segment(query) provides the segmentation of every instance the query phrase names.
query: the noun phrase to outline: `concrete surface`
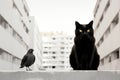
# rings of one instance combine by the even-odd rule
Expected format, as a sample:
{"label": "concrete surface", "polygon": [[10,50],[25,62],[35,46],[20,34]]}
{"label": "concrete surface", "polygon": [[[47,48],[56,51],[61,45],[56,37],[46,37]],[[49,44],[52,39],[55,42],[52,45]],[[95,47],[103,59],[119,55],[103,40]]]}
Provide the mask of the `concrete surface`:
{"label": "concrete surface", "polygon": [[119,72],[101,71],[78,71],[62,72],[38,72],[28,71],[30,72],[22,71],[6,72],[2,72],[4,71],[0,72],[0,80],[120,80],[120,74]]}

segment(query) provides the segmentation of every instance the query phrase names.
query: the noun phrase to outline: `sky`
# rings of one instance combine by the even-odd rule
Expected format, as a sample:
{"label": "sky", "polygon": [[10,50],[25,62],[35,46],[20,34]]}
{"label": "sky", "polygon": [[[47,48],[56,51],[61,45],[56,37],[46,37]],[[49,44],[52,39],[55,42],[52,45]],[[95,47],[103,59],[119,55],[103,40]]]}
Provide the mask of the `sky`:
{"label": "sky", "polygon": [[90,21],[94,19],[93,17],[93,13],[95,5],[97,0],[26,0],[28,4],[28,6],[30,10],[30,16],[35,16],[35,19],[39,28],[40,32],[64,32],[68,34],[69,35],[74,35],[75,27],[75,21],[77,21],[82,24],[86,24],[90,22]]}

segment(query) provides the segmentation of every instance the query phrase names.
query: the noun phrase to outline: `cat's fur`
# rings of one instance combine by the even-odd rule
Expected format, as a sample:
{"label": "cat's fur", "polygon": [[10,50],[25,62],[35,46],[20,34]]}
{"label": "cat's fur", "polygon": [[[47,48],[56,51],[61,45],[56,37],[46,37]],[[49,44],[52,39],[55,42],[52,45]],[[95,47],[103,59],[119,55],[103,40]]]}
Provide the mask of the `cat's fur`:
{"label": "cat's fur", "polygon": [[76,21],[75,23],[76,27],[75,32],[74,44],[70,55],[70,64],[74,71],[75,70],[97,70],[99,65],[99,61],[100,57],[97,51],[95,44],[94,32],[93,27],[93,22],[92,20],[89,24],[83,25],[81,24]]}

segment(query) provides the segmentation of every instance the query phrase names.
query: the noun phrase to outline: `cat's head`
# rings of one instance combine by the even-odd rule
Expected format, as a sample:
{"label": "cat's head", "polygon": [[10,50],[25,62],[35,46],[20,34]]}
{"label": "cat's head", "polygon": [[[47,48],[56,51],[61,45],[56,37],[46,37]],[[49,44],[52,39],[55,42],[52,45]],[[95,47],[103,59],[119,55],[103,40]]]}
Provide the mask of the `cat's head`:
{"label": "cat's head", "polygon": [[83,24],[85,25],[79,23],[79,22],[76,21],[75,24],[76,25],[75,34],[77,36],[85,36],[83,35],[88,36],[93,36],[94,34],[93,25],[93,21],[92,21],[87,24]]}

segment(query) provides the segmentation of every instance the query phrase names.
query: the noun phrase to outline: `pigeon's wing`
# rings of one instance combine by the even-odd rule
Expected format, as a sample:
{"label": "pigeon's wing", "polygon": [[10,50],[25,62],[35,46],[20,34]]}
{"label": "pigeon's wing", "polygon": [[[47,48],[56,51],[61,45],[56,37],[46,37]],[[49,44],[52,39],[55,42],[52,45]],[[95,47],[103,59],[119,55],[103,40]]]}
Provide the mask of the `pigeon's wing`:
{"label": "pigeon's wing", "polygon": [[34,57],[33,64],[35,61],[35,55]]}
{"label": "pigeon's wing", "polygon": [[23,66],[23,65],[26,61],[28,57],[29,56],[25,55],[22,60],[21,62],[21,66]]}

